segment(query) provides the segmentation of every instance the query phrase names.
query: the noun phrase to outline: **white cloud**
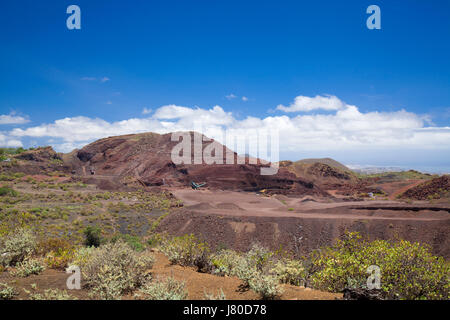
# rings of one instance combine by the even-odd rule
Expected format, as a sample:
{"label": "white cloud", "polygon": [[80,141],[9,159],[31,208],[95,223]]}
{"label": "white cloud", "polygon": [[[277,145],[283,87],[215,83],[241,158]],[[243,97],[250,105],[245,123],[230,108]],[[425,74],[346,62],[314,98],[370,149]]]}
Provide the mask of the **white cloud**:
{"label": "white cloud", "polygon": [[142,114],[147,115],[145,114],[149,114],[153,111],[151,110],[153,109],[144,107],[142,111]]}
{"label": "white cloud", "polygon": [[13,113],[8,114],[10,115],[0,115],[0,125],[5,124],[21,124],[28,123],[30,120],[26,118],[21,116],[17,116]]}
{"label": "white cloud", "polygon": [[319,109],[326,110],[340,110],[346,107],[347,105],[335,96],[328,95],[322,96],[317,95],[316,97],[298,96],[295,98],[294,102],[287,106],[282,105],[278,105],[276,109],[286,112],[306,112]]}
{"label": "white cloud", "polygon": [[145,132],[150,128],[158,129],[160,126],[158,121],[150,119],[131,119],[120,121],[110,123],[102,119],[97,118],[93,119],[88,117],[78,116],[79,117],[66,118],[57,120],[53,123],[32,127],[25,129],[15,128],[9,134],[16,137],[36,137],[34,138],[44,137],[59,138],[66,142],[73,143],[86,142],[104,137],[116,135],[127,134],[135,132]]}
{"label": "white cloud", "polygon": [[112,101],[107,101],[106,104],[108,105],[112,105]]}
{"label": "white cloud", "polygon": [[101,81],[99,82],[104,83],[111,80],[110,78],[105,76],[100,78],[87,76],[86,77],[82,77],[81,80],[86,81]]}
{"label": "white cloud", "polygon": [[250,100],[245,96],[243,96],[242,99],[242,101],[246,102],[246,101]]}
{"label": "white cloud", "polygon": [[21,141],[17,139],[9,137],[10,136],[0,133],[0,147],[21,147],[23,146]]}
{"label": "white cloud", "polygon": [[235,120],[230,112],[226,112],[219,106],[215,106],[211,109],[191,108],[173,105],[161,106],[156,110],[153,116],[154,119],[163,120],[177,120],[176,124],[180,126],[192,127],[193,124],[200,122],[207,126],[224,125],[230,125]]}
{"label": "white cloud", "polygon": [[334,112],[325,114],[305,114],[292,117],[285,115],[260,118],[250,116],[244,119],[238,119],[218,106],[207,109],[197,107],[193,108],[173,105],[159,107],[150,118],[135,118],[114,122],[109,122],[99,118],[78,117],[59,119],[52,123],[23,129],[16,128],[8,134],[13,137],[43,137],[58,138],[62,143],[54,145],[58,150],[67,151],[103,137],[151,131],[161,133],[190,130],[197,130],[220,141],[220,135],[223,129],[229,130],[231,134],[246,137],[249,129],[266,129],[279,131],[281,152],[293,152],[299,154],[304,151],[352,151],[369,150],[378,154],[382,151],[393,150],[440,150],[450,150],[450,127],[429,127],[427,118],[404,110],[393,112],[361,112],[356,106],[344,105]]}
{"label": "white cloud", "polygon": [[229,100],[231,100],[237,98],[237,96],[232,93],[231,94],[224,96]]}

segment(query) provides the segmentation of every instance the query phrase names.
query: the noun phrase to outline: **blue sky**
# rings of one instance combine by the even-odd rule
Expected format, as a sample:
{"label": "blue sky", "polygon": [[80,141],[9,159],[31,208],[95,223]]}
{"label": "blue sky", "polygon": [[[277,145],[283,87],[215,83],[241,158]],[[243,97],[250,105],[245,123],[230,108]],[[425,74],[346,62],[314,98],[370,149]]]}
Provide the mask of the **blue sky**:
{"label": "blue sky", "polygon": [[[172,129],[188,129],[193,119],[203,115],[228,119],[228,123],[212,120],[211,125],[245,129],[249,127],[248,117],[256,118],[261,126],[286,122],[283,128],[293,127],[281,135],[281,157],[293,159],[316,156],[330,156],[347,163],[390,165],[449,167],[450,130],[450,1],[444,1],[248,1],[102,1],[98,0],[50,1],[4,0],[0,8],[0,144],[29,146],[49,143],[62,152],[81,146],[102,136],[131,132],[152,131],[163,132]],[[66,9],[71,3],[81,7],[81,30],[67,30],[66,25]],[[381,30],[368,30],[366,8],[374,3],[381,8]],[[294,103],[296,97],[309,97],[314,109]],[[311,144],[311,136],[293,132],[294,128],[324,137]],[[344,114],[350,105],[356,107],[358,114]],[[326,109],[333,101],[341,103],[336,108]],[[382,123],[391,123],[395,130],[387,130]],[[212,112],[214,106],[219,106],[223,112]],[[361,132],[354,130],[360,124]]]}

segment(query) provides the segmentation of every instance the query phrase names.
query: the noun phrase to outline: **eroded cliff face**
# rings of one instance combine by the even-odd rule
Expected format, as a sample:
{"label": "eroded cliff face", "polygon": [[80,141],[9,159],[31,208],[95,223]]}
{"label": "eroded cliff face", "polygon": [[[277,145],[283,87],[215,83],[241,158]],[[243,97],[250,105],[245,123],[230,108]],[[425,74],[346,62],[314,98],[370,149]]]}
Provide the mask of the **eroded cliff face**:
{"label": "eroded cliff face", "polygon": [[367,219],[345,219],[341,216],[322,218],[318,217],[254,216],[246,216],[245,212],[239,216],[211,214],[197,210],[183,209],[170,215],[164,219],[158,228],[158,232],[167,232],[173,235],[180,235],[192,233],[205,240],[214,247],[227,247],[242,251],[247,251],[253,243],[259,243],[273,250],[277,250],[281,247],[300,256],[310,253],[312,250],[331,245],[347,231],[355,231],[372,240],[379,239],[389,239],[394,240],[399,238],[414,242],[419,242],[430,246],[434,254],[450,259],[450,236],[448,232],[450,225],[450,219],[435,220]]}

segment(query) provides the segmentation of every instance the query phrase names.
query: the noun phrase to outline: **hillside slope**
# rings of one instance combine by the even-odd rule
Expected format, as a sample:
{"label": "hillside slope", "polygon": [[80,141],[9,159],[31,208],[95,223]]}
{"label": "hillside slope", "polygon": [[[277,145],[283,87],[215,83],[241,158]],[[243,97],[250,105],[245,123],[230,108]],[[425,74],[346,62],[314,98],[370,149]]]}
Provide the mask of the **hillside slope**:
{"label": "hillside slope", "polygon": [[[258,160],[258,164],[249,164],[247,158],[244,164],[237,164],[238,155],[215,141],[218,150],[222,148],[223,156],[218,152],[216,157],[225,163],[227,151],[232,154],[233,164],[208,164],[203,160],[201,164],[194,164],[194,133],[190,131],[191,141],[191,164],[175,164],[171,158],[172,149],[180,142],[171,140],[171,134],[146,133],[113,137],[98,140],[64,157],[65,163],[70,163],[77,174],[83,176],[88,176],[93,173],[92,177],[108,177],[115,182],[115,187],[118,183],[128,186],[138,185],[151,186],[189,187],[191,181],[207,183],[207,187],[213,189],[252,191],[259,191],[266,188],[266,193],[328,195],[313,183],[297,177],[286,169],[280,169],[276,175],[260,175],[260,169],[268,166],[263,164]],[[201,149],[204,153],[212,141],[202,142]]]}
{"label": "hillside slope", "polygon": [[325,158],[321,159],[305,159],[294,162],[290,161],[280,161],[280,167],[285,168],[296,175],[296,176],[312,182],[319,185],[350,184],[356,183],[358,179],[355,173],[342,164],[330,158]]}
{"label": "hillside slope", "polygon": [[404,199],[427,200],[446,198],[450,198],[450,175],[444,175],[422,183],[405,191],[400,197]]}

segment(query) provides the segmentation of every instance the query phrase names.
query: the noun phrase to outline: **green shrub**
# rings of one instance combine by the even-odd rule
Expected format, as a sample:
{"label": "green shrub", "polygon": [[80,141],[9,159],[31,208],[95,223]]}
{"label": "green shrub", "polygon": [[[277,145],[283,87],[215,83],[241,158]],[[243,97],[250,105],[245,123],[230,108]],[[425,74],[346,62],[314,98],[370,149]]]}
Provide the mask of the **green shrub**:
{"label": "green shrub", "polygon": [[273,263],[272,258],[274,255],[274,253],[270,251],[266,248],[258,244],[253,244],[250,250],[245,255],[246,260],[247,260],[250,265],[255,267],[258,271],[264,271]]}
{"label": "green shrub", "polygon": [[68,266],[70,261],[72,261],[74,257],[74,249],[62,249],[62,248],[55,251],[52,251],[47,254],[44,261],[47,266],[52,269],[60,269],[65,270]]}
{"label": "green shrub", "polygon": [[38,243],[37,253],[45,256],[45,263],[49,268],[56,269],[64,269],[68,266],[69,262],[73,260],[75,251],[74,247],[71,243],[66,240],[57,238],[52,238],[44,240]]}
{"label": "green shrub", "polygon": [[36,247],[36,238],[30,230],[22,228],[9,233],[4,238],[0,238],[0,265],[7,266],[14,266],[28,257],[35,251]]}
{"label": "green shrub", "polygon": [[237,271],[237,266],[243,263],[244,258],[235,251],[228,249],[226,250],[222,250],[215,253],[210,256],[211,273],[217,275],[222,276],[226,275],[229,276],[235,276]]}
{"label": "green shrub", "polygon": [[125,242],[132,248],[137,251],[142,251],[145,249],[144,245],[141,241],[139,237],[130,235],[128,234],[120,234],[115,236],[111,239],[111,242],[114,242],[112,243],[119,241],[117,240],[121,240]]}
{"label": "green shrub", "polygon": [[209,246],[204,242],[200,241],[192,234],[179,237],[175,237],[171,239],[166,239],[160,246],[161,250],[168,258],[172,264],[178,264],[184,266],[195,266],[200,271],[206,271],[209,267]]}
{"label": "green shrub", "polygon": [[0,283],[0,300],[9,300],[13,299],[16,294],[17,296],[17,293],[14,288],[4,283]]}
{"label": "green shrub", "polygon": [[89,226],[84,229],[85,240],[85,245],[89,247],[93,246],[95,247],[99,247],[102,243],[101,229],[99,227],[95,226]]}
{"label": "green shrub", "polygon": [[163,235],[156,233],[155,234],[151,234],[151,235],[147,241],[147,245],[152,248],[157,246],[161,244],[163,241]]}
{"label": "green shrub", "polygon": [[46,289],[43,294],[37,293],[33,293],[29,292],[29,299],[32,300],[77,300],[77,298],[72,296],[68,294],[66,290],[54,289]]}
{"label": "green shrub", "polygon": [[89,255],[86,262],[80,266],[84,281],[84,285],[91,290],[93,295],[102,299],[120,299],[120,296],[139,287],[149,278],[149,271],[152,267],[154,262],[154,257],[147,255],[138,253],[132,249],[129,245],[119,240],[115,243],[109,243],[94,249]]}
{"label": "green shrub", "polygon": [[267,249],[258,244],[254,244],[249,251],[244,254],[240,260],[237,260],[237,265],[234,267],[236,276],[243,281],[245,286],[249,286],[252,279],[260,276],[264,274],[267,275],[273,267],[274,262],[273,258],[274,254]]}
{"label": "green shrub", "polygon": [[187,298],[188,294],[185,288],[185,282],[178,281],[171,277],[167,277],[167,278],[163,280],[159,279],[146,283],[139,291],[136,297],[141,299],[154,300],[184,300]]}
{"label": "green shrub", "polygon": [[433,256],[429,247],[418,243],[412,243],[403,240],[396,242],[391,242],[383,240],[378,240],[370,242],[363,240],[358,233],[347,233],[343,240],[339,240],[334,246],[313,252],[311,256],[311,263],[310,268],[312,285],[317,288],[340,293],[345,288],[351,286],[364,287],[369,276],[366,272],[369,265],[375,265],[379,267],[381,272],[381,289],[388,299],[450,299],[450,284],[449,280],[450,264],[442,258]]}
{"label": "green shrub", "polygon": [[222,289],[220,289],[217,294],[218,295],[214,295],[214,293],[207,293],[205,290],[204,293],[204,300],[226,300],[226,297]]}
{"label": "green shrub", "polygon": [[278,279],[281,283],[284,283],[299,286],[305,282],[306,274],[305,270],[301,262],[297,260],[285,259],[281,259],[276,262],[274,266],[270,271],[270,273],[276,275]]}
{"label": "green shrub", "polygon": [[234,268],[235,275],[241,280],[244,282],[244,286],[248,287],[251,280],[252,279],[258,275],[259,275],[260,271],[258,271],[256,267],[250,263],[247,259],[244,258],[240,260],[239,259],[237,264]]}
{"label": "green shrub", "polygon": [[2,186],[4,187],[0,187],[0,196],[10,196],[14,197],[18,196],[18,192],[13,189],[12,188],[7,186]]}
{"label": "green shrub", "polygon": [[56,238],[48,238],[46,239],[38,242],[37,247],[37,253],[41,255],[45,255],[45,254],[63,249],[64,250],[73,248],[73,245],[68,241],[64,239]]}
{"label": "green shrub", "polygon": [[249,287],[254,291],[259,294],[262,299],[273,299],[279,296],[283,293],[283,289],[279,284],[278,278],[273,275],[266,275],[259,273],[252,277],[249,281]]}
{"label": "green shrub", "polygon": [[71,261],[69,262],[69,266],[72,265],[82,268],[87,264],[92,254],[95,250],[95,247],[80,247],[74,251],[73,257]]}
{"label": "green shrub", "polygon": [[21,262],[17,264],[16,269],[12,274],[14,276],[24,277],[28,277],[30,275],[37,275],[44,271],[45,268],[41,261],[37,259],[30,259]]}

